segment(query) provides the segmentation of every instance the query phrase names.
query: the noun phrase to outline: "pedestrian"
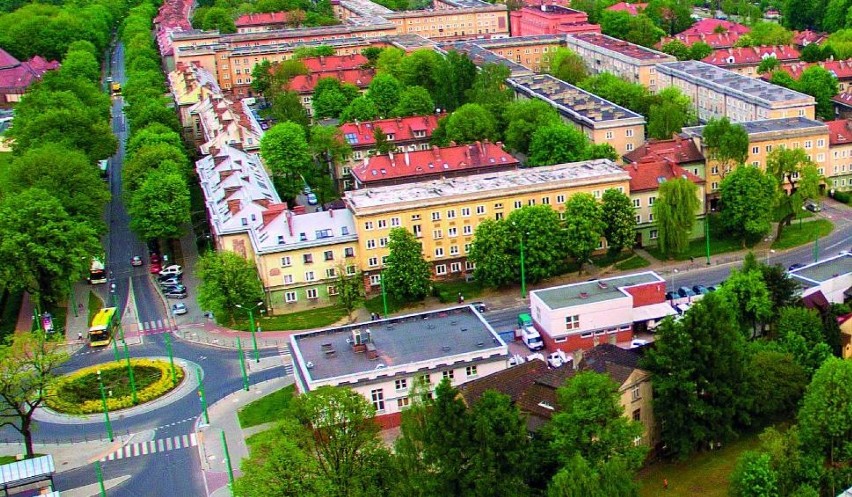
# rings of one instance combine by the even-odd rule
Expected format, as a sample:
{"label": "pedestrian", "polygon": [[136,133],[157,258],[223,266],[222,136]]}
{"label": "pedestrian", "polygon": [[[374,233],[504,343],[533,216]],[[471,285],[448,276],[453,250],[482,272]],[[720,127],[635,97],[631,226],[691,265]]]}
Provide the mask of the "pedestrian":
{"label": "pedestrian", "polygon": [[84,308],[82,303],[79,303],[78,305],[78,309],[81,313],[82,312]]}
{"label": "pedestrian", "polygon": [[668,480],[666,479],[664,479],[663,482],[664,489],[667,490],[668,488]]}
{"label": "pedestrian", "polygon": [[78,341],[82,341],[83,340],[83,336],[81,332],[78,332],[78,338],[77,336]]}

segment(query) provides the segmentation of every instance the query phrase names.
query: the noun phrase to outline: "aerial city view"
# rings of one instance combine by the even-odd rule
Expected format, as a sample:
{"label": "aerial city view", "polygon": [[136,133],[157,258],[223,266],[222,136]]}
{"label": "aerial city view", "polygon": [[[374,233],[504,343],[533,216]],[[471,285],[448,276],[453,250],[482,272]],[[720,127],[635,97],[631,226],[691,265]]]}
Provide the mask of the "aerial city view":
{"label": "aerial city view", "polygon": [[0,296],[0,490],[7,496],[118,497],[847,497],[852,496],[852,0],[651,0],[646,3],[581,0],[0,0]]}

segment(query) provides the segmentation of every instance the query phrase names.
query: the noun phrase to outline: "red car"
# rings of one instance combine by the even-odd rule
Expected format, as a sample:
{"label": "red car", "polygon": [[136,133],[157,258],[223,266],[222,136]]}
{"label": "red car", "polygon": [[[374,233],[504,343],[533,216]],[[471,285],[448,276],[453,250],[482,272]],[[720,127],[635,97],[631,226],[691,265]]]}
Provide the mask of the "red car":
{"label": "red car", "polygon": [[149,270],[151,274],[159,274],[162,268],[161,265],[159,261],[156,262],[152,260],[149,266]]}

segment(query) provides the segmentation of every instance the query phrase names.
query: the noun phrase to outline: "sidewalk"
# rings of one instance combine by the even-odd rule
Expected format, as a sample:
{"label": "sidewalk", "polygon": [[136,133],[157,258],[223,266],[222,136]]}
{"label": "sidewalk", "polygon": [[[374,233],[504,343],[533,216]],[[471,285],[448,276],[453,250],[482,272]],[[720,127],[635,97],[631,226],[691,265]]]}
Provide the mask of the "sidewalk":
{"label": "sidewalk", "polygon": [[203,414],[199,419],[196,429],[200,457],[207,495],[211,497],[223,497],[231,495],[228,486],[228,473],[222,441],[223,432],[227,443],[227,447],[235,477],[239,477],[240,462],[249,456],[245,438],[259,431],[257,426],[244,431],[240,426],[237,416],[237,411],[254,400],[280,389],[292,383],[292,379],[284,378],[276,378],[253,385],[249,391],[240,390],[225,397],[208,408],[209,424],[204,424]]}

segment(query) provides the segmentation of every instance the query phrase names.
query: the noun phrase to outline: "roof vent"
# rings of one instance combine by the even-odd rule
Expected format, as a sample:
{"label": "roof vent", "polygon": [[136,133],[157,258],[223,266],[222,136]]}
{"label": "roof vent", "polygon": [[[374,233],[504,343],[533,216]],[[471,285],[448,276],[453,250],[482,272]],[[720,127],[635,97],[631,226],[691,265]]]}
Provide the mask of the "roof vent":
{"label": "roof vent", "polygon": [[608,284],[606,282],[602,281],[598,281],[598,286],[600,289],[604,289],[608,288]]}
{"label": "roof vent", "polygon": [[375,370],[380,370],[386,368],[386,365],[384,364],[378,364],[375,368]]}
{"label": "roof vent", "polygon": [[477,342],[477,346],[478,348],[482,348],[484,346],[484,342],[480,341],[481,342]]}
{"label": "roof vent", "polygon": [[581,292],[579,295],[580,298],[583,299],[587,299],[589,296],[590,295],[586,292]]}
{"label": "roof vent", "polygon": [[307,370],[308,369],[313,369],[314,367],[314,363],[310,361],[306,363]]}

